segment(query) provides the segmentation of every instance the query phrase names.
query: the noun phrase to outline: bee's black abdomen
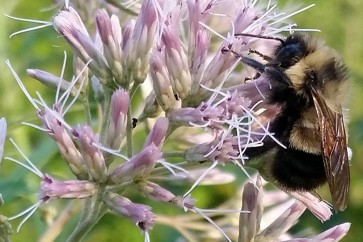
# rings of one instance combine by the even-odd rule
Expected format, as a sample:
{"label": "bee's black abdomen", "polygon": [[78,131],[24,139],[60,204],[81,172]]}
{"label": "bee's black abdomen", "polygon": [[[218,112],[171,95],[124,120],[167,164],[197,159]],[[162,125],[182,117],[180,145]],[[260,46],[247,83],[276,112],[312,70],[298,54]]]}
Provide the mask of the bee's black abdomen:
{"label": "bee's black abdomen", "polygon": [[284,187],[289,190],[307,190],[307,191],[315,189],[325,183],[327,179],[325,173],[324,166],[321,155],[317,155],[308,153],[290,148],[286,149],[279,147],[273,159],[271,166],[271,172],[274,178],[278,183]]}

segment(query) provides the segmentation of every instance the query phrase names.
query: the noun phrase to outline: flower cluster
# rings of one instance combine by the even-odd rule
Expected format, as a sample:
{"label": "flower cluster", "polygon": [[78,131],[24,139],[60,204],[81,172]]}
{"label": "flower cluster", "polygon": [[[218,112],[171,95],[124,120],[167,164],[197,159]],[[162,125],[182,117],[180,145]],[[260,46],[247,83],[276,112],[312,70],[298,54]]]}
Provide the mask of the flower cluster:
{"label": "flower cluster", "polygon": [[[246,184],[243,191],[242,208],[208,211],[196,207],[196,201],[191,195],[193,188],[207,180],[214,184],[233,180],[230,174],[217,170],[216,165],[230,163],[236,165],[244,171],[246,149],[263,145],[264,139],[267,135],[281,145],[268,130],[269,122],[279,113],[279,108],[263,102],[264,96],[270,89],[269,81],[263,77],[251,82],[243,82],[254,76],[253,70],[243,69],[242,73],[235,71],[239,61],[235,55],[223,52],[224,48],[233,48],[234,52],[246,55],[253,49],[264,49],[266,55],[272,51],[276,43],[247,36],[235,37],[237,33],[273,36],[284,31],[294,31],[295,24],[284,23],[287,18],[306,9],[299,10],[288,14],[276,12],[276,5],[264,5],[252,0],[236,1],[191,0],[183,1],[145,0],[140,4],[127,6],[110,1],[101,8],[90,12],[91,21],[80,15],[82,4],[71,6],[67,0],[50,23],[44,22],[45,26],[53,26],[56,31],[71,47],[74,55],[73,78],[69,80],[42,70],[34,69],[27,70],[28,75],[57,91],[51,106],[40,96],[32,97],[8,61],[6,63],[41,121],[41,126],[26,124],[44,132],[54,141],[65,163],[74,176],[68,180],[58,180],[40,171],[23,153],[13,140],[11,141],[24,159],[25,163],[10,157],[5,158],[20,164],[40,177],[40,190],[38,203],[8,220],[12,220],[26,214],[18,229],[32,215],[39,206],[53,199],[85,199],[81,220],[67,241],[80,241],[107,211],[129,219],[145,234],[145,240],[149,240],[149,232],[156,223],[166,223],[166,217],[160,214],[156,216],[149,205],[134,201],[138,195],[161,202],[172,204],[186,211],[190,211],[209,222],[213,229],[230,241],[240,237],[240,241],[273,241],[286,232],[307,207],[322,221],[329,219],[331,213],[327,204],[308,193],[291,194],[303,203],[296,201],[278,218],[265,229],[260,228],[263,207],[261,181]],[[73,124],[66,119],[66,115],[75,102],[81,102],[85,108],[86,120]],[[223,217],[228,211],[241,219],[234,227],[219,226],[208,216],[208,212]],[[165,181],[176,181],[195,182],[184,195],[175,194],[167,188]],[[347,232],[349,226],[345,223],[311,239],[331,238],[338,240]],[[180,230],[181,234],[193,241],[193,236],[176,222],[167,223]],[[6,127],[1,119],[0,124],[0,143],[4,144]],[[94,118],[90,103],[97,105],[99,114]],[[141,94],[145,94],[144,102],[138,103],[136,99]],[[137,142],[142,132],[146,137],[142,143]],[[133,188],[137,195],[127,193],[128,188]],[[94,23],[93,28],[87,28],[86,21]],[[195,170],[200,164],[204,164],[204,169]],[[3,153],[0,145],[0,159]],[[177,165],[175,159],[182,160]]]}

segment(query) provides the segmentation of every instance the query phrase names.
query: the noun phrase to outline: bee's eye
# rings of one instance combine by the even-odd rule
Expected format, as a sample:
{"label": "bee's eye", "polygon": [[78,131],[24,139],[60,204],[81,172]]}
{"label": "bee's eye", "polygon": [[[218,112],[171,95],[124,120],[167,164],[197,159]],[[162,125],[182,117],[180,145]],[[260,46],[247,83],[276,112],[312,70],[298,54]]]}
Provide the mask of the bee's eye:
{"label": "bee's eye", "polygon": [[316,82],[317,78],[317,75],[315,71],[310,71],[306,73],[306,76],[309,81],[310,82],[312,83]]}

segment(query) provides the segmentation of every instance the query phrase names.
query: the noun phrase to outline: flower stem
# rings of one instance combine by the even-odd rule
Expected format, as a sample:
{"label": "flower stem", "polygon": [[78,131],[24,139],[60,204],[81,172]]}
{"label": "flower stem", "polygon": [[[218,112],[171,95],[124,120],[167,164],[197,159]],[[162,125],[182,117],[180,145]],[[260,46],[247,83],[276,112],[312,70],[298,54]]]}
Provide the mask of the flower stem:
{"label": "flower stem", "polygon": [[[126,134],[127,144],[127,155],[128,157],[132,157],[133,153],[133,147],[132,130],[132,124],[131,111],[129,107],[127,114]],[[130,106],[131,108],[131,105]]]}
{"label": "flower stem", "polygon": [[104,186],[100,186],[96,195],[90,198],[87,198],[86,202],[81,215],[81,218],[78,225],[77,226],[74,231],[67,240],[67,242],[77,242],[81,241],[99,220],[104,214],[106,211],[104,203],[103,204],[102,199],[105,193],[106,189]]}
{"label": "flower stem", "polygon": [[[133,129],[132,125],[131,108],[131,104],[132,102],[130,101],[130,103],[127,114],[126,134],[127,146],[127,153],[128,157],[132,157],[133,153],[133,144],[132,129]],[[134,84],[131,89],[129,93],[130,98],[131,101],[133,97],[138,87],[138,84]]]}
{"label": "flower stem", "polygon": [[66,208],[65,208],[55,222],[51,224],[39,240],[39,242],[50,242],[55,240],[62,231],[62,230],[64,226],[69,220],[73,218],[73,217],[79,209],[79,205],[73,201],[70,201]]}
{"label": "flower stem", "polygon": [[111,106],[111,95],[110,90],[106,90],[105,88],[104,96],[104,100],[102,104],[102,122],[100,136],[100,143],[106,145],[107,145],[107,138],[108,134],[107,129],[108,131],[110,117],[111,109],[110,104]]}
{"label": "flower stem", "polygon": [[89,100],[87,97],[83,102],[83,104],[85,112],[87,124],[90,125],[92,124],[91,110],[90,109]]}
{"label": "flower stem", "polygon": [[185,156],[185,152],[177,151],[173,152],[164,152],[163,155],[164,158],[177,157],[184,158]]}

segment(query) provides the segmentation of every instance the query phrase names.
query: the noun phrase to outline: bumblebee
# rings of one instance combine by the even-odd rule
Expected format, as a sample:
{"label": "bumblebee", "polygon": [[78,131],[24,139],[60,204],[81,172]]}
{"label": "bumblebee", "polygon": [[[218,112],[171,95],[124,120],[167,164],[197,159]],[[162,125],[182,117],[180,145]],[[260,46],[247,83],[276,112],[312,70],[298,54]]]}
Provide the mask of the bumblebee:
{"label": "bumblebee", "polygon": [[342,107],[349,91],[349,79],[347,69],[341,58],[335,50],[326,46],[324,42],[310,35],[298,34],[292,34],[285,39],[250,35],[244,36],[272,39],[279,41],[271,57],[264,56],[258,52],[253,51],[266,59],[266,63],[262,63],[249,57],[238,55],[243,63],[255,69],[259,75],[263,75],[268,79],[271,86],[271,91],[266,98],[266,103],[279,106],[281,111],[271,122],[269,130],[286,148],[282,147],[270,138],[264,139],[264,145],[260,147],[248,148],[245,153],[250,159],[257,158],[263,158],[263,167],[259,170],[264,177],[286,190],[295,191],[313,191],[327,182],[331,193],[334,210],[344,210],[348,203],[350,180],[349,161],[347,143],[347,131],[345,125],[345,119]]}

